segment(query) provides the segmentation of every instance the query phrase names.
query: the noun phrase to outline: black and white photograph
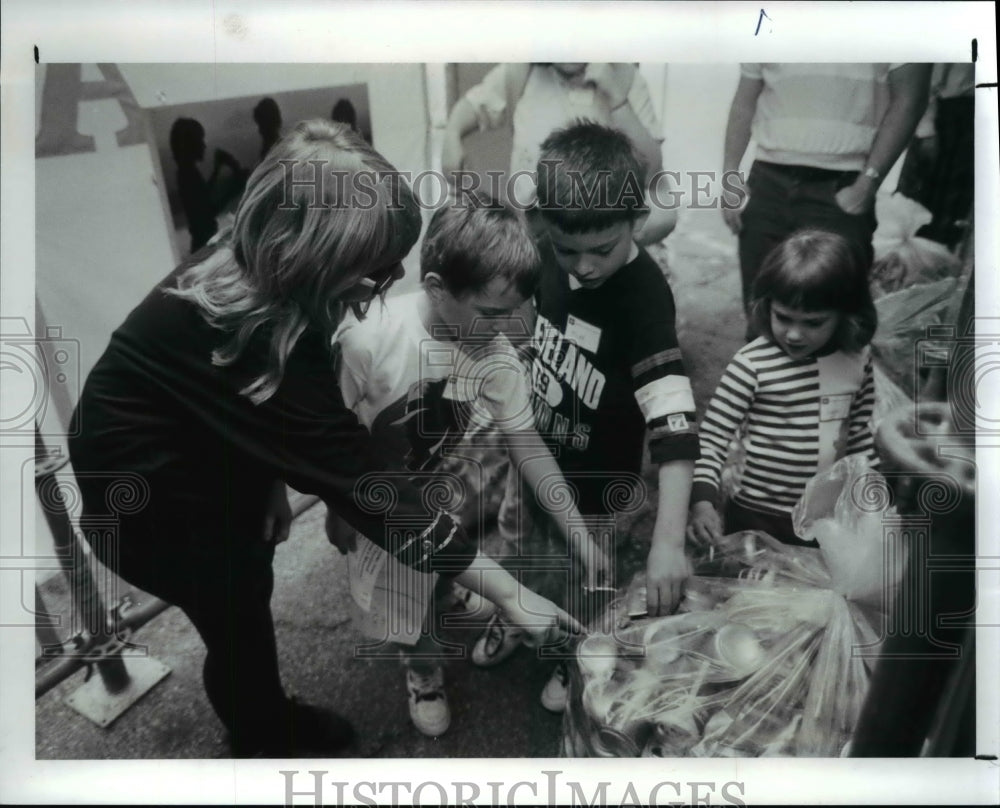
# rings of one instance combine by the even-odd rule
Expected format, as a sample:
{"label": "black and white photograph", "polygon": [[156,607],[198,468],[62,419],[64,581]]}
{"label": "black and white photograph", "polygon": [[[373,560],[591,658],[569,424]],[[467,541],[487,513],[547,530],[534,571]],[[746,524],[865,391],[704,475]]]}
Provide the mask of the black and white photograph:
{"label": "black and white photograph", "polygon": [[[868,4],[530,3],[327,4],[179,3],[176,18],[152,5],[95,4],[94,14],[5,0],[2,308],[0,426],[2,528],[0,801],[29,803],[674,804],[996,802],[1000,737],[997,534],[991,514],[997,415],[997,111],[995,11],[989,3]],[[526,24],[537,25],[537,42],[517,39]]]}

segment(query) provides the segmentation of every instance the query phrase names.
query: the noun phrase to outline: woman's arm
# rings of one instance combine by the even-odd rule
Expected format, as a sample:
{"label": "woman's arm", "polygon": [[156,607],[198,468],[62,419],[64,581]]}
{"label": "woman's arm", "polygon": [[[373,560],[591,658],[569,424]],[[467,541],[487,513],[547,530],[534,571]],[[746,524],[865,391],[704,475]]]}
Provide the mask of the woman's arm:
{"label": "woman's arm", "polygon": [[494,603],[503,611],[506,618],[516,626],[527,631],[535,646],[556,642],[569,633],[583,633],[583,627],[563,610],[551,602],[519,584],[514,578],[495,561],[478,552],[468,567],[454,578],[458,583],[476,592]]}

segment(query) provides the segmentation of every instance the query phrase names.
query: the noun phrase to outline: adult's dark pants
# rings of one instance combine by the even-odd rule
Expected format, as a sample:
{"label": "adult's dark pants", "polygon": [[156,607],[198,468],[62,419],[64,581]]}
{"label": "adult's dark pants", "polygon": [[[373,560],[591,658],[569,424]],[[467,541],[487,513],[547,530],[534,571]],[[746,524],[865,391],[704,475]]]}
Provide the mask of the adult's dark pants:
{"label": "adult's dark pants", "polygon": [[[877,223],[874,210],[860,215],[850,214],[841,209],[835,199],[836,192],[853,183],[859,174],[855,171],[834,171],[806,166],[786,165],[757,161],[753,165],[748,179],[749,199],[741,218],[742,226],[739,238],[739,249],[744,310],[749,313],[753,283],[767,255],[786,238],[799,229],[814,228],[837,233],[849,242],[866,268],[871,266],[873,256],[872,239]],[[747,333],[748,339],[757,335],[751,325]]]}
{"label": "adult's dark pants", "polygon": [[273,588],[273,545],[262,541],[263,529],[231,531],[221,527],[213,531],[193,517],[168,521],[147,517],[122,521],[117,542],[103,542],[90,537],[85,517],[81,524],[99,560],[129,583],[180,608],[195,626],[207,648],[203,671],[205,689],[213,708],[229,732],[234,747],[251,748],[272,738],[286,711],[287,701],[280,680],[270,600]]}
{"label": "adult's dark pants", "polygon": [[936,157],[928,172],[921,195],[916,198],[933,213],[933,222],[918,231],[918,235],[936,240],[952,248],[958,244],[965,232],[964,222],[970,218],[974,191],[974,98],[970,96],[939,100],[935,124],[938,140]]}

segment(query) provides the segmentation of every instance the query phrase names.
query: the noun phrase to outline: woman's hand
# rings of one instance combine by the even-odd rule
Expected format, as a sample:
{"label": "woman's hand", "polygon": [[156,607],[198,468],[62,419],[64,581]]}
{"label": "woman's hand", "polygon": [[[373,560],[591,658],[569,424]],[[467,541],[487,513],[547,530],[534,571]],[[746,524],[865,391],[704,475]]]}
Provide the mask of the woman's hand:
{"label": "woman's hand", "polygon": [[557,644],[565,640],[569,634],[579,634],[584,632],[583,626],[564,610],[545,598],[522,586],[518,586],[517,590],[512,597],[498,604],[508,621],[527,633],[526,644],[537,647],[550,644]]}
{"label": "woman's hand", "polygon": [[722,538],[723,532],[721,519],[715,507],[709,501],[699,501],[692,506],[690,513],[687,534],[689,540],[696,544],[705,545],[714,544]]}
{"label": "woman's hand", "polygon": [[265,512],[263,540],[267,543],[277,544],[283,542],[289,538],[291,524],[293,517],[288,500],[286,487],[283,481],[277,480],[272,486],[268,495],[267,506]]}

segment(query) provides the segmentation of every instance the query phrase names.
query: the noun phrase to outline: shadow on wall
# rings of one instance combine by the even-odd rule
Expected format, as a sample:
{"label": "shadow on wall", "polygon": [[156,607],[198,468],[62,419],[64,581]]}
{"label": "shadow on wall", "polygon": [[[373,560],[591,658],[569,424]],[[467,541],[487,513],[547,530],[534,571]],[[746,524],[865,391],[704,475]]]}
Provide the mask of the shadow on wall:
{"label": "shadow on wall", "polygon": [[[206,156],[200,168],[206,178],[212,171],[212,160],[216,149],[221,149],[247,170],[255,167],[261,158],[263,136],[253,113],[266,96],[250,95],[234,98],[153,108],[146,111],[164,179],[169,207],[177,226],[185,225],[177,180],[177,170],[170,148],[170,130],[178,118],[195,119],[205,130]],[[268,93],[266,97],[272,99],[280,115],[282,131],[286,131],[300,120],[311,118],[330,118],[333,106],[340,100],[349,101],[355,112],[358,130],[370,142],[372,137],[370,107],[367,83],[286,92]]]}

